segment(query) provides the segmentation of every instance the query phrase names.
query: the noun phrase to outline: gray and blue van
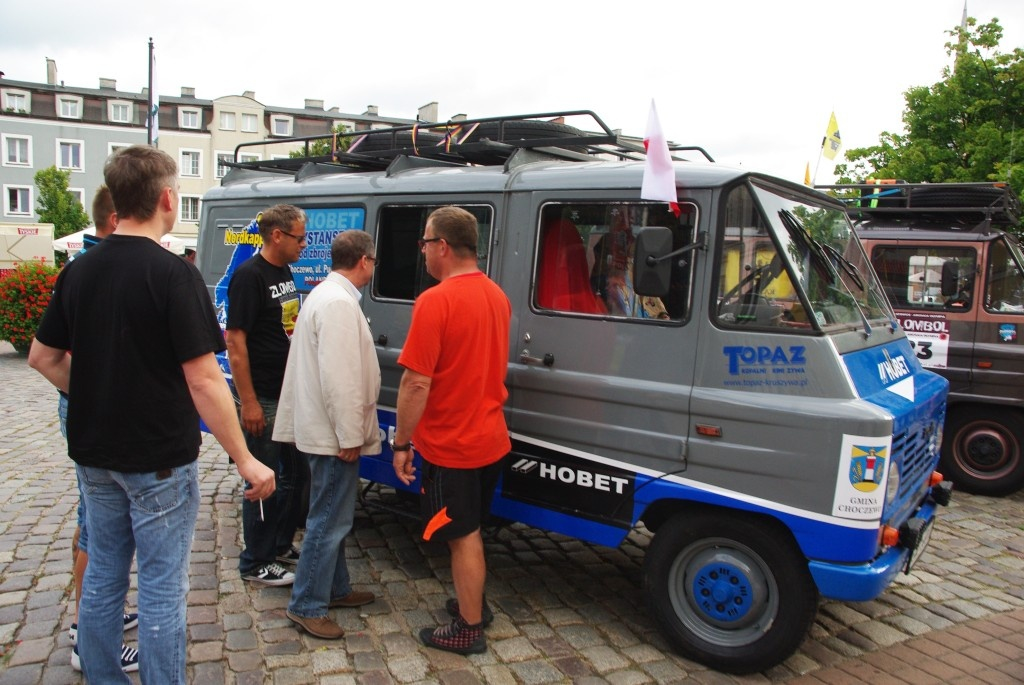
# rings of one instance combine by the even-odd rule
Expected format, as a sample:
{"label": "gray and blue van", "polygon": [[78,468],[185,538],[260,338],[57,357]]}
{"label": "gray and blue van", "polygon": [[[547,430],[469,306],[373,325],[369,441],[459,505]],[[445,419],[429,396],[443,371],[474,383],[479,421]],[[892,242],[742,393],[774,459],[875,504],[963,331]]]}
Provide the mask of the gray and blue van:
{"label": "gray and blue van", "polygon": [[513,445],[492,506],[493,516],[614,548],[639,526],[654,534],[644,559],[643,588],[651,615],[671,643],[685,655],[720,670],[741,673],[766,670],[794,653],[813,621],[819,598],[869,601],[912,567],[927,545],[938,506],[949,503],[950,486],[937,471],[948,381],[921,367],[839,202],[810,188],[761,174],[719,166],[691,149],[673,150],[679,209],[640,198],[645,165],[643,145],[612,130],[593,112],[575,111],[425,124],[349,134],[326,155],[231,164],[232,169],[202,201],[198,264],[219,307],[232,265],[259,246],[252,219],[270,204],[291,203],[306,210],[309,244],[293,270],[299,291],[308,293],[330,270],[329,243],[340,230],[364,230],[375,240],[378,262],[362,301],[377,347],[383,377],[378,406],[383,454],[360,459],[365,481],[416,496],[395,478],[387,441],[393,434],[402,349],[416,296],[433,285],[417,245],[429,212],[442,205],[459,205],[478,217],[478,266],[503,288],[513,305],[506,414]]}

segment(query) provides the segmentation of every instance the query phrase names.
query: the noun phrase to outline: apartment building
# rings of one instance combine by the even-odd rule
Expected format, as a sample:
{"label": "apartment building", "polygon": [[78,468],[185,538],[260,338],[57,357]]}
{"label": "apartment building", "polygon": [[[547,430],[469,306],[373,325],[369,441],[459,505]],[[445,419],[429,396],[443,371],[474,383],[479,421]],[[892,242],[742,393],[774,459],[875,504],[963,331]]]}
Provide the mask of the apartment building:
{"label": "apartment building", "polygon": [[[148,92],[119,91],[114,79],[100,78],[98,88],[70,87],[57,79],[54,61],[47,60],[47,83],[38,83],[0,78],[0,182],[3,194],[1,222],[29,222],[38,220],[34,174],[53,165],[70,171],[69,188],[91,214],[91,199],[103,179],[103,163],[119,147],[147,143]],[[222,179],[239,143],[328,133],[338,124],[359,130],[436,120],[437,103],[424,106],[413,119],[382,117],[373,105],[360,114],[343,113],[336,107],[325,110],[323,100],[306,99],[301,109],[262,104],[252,91],[210,99],[197,98],[194,88],[182,87],[178,96],[159,95],[158,147],[174,157],[179,166],[181,203],[173,233],[194,245],[200,217],[202,195]],[[287,156],[289,145],[261,145],[242,149],[240,161]]]}

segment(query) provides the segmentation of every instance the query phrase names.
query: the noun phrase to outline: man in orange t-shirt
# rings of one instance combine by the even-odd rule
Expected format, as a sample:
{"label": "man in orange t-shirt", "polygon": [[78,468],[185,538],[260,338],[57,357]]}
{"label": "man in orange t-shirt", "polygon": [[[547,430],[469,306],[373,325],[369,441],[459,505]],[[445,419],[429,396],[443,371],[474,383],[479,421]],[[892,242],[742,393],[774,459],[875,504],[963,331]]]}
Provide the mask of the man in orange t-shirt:
{"label": "man in orange t-shirt", "polygon": [[456,597],[445,604],[452,623],[436,629],[424,628],[419,635],[425,645],[462,654],[486,652],[483,629],[494,618],[483,601],[486,569],[480,523],[488,512],[503,458],[512,449],[502,407],[508,395],[503,381],[507,371],[511,306],[503,291],[478,268],[476,256],[478,236],[476,217],[459,207],[441,207],[429,215],[420,244],[428,273],[441,282],[420,295],[414,307],[409,334],[398,361],[405,369],[399,388],[396,429],[392,445],[396,475],[407,485],[414,481],[412,442],[423,458],[421,502],[425,540],[448,542]]}

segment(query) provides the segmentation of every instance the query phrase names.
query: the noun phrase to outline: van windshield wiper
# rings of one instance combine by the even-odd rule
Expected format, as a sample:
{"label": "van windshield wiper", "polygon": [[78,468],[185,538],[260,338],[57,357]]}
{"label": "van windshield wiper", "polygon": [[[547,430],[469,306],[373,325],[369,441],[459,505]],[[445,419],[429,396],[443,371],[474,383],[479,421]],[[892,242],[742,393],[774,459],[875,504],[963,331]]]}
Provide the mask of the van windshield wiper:
{"label": "van windshield wiper", "polygon": [[854,283],[861,291],[865,291],[865,285],[862,277],[857,268],[849,259],[844,256],[834,247],[828,244],[821,244],[822,249],[832,257],[841,269]]}
{"label": "van windshield wiper", "polygon": [[779,210],[779,215],[791,239],[809,253],[812,264],[818,273],[832,286],[835,282],[834,269],[828,268],[830,261],[825,254],[820,243],[811,238],[798,218],[790,210]]}

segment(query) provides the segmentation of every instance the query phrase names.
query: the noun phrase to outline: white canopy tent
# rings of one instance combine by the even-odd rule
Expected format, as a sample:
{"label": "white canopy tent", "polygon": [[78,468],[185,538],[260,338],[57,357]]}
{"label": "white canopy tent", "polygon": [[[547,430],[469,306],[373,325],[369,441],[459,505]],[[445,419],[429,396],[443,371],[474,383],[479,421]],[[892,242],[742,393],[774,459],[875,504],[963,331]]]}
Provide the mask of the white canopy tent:
{"label": "white canopy tent", "polygon": [[[95,235],[95,227],[91,226],[82,230],[64,237],[54,240],[52,244],[54,251],[65,252],[73,255],[82,249],[84,240],[83,235]],[[163,247],[176,254],[183,254],[185,249],[186,244],[184,240],[168,233],[161,238],[160,243]]]}

